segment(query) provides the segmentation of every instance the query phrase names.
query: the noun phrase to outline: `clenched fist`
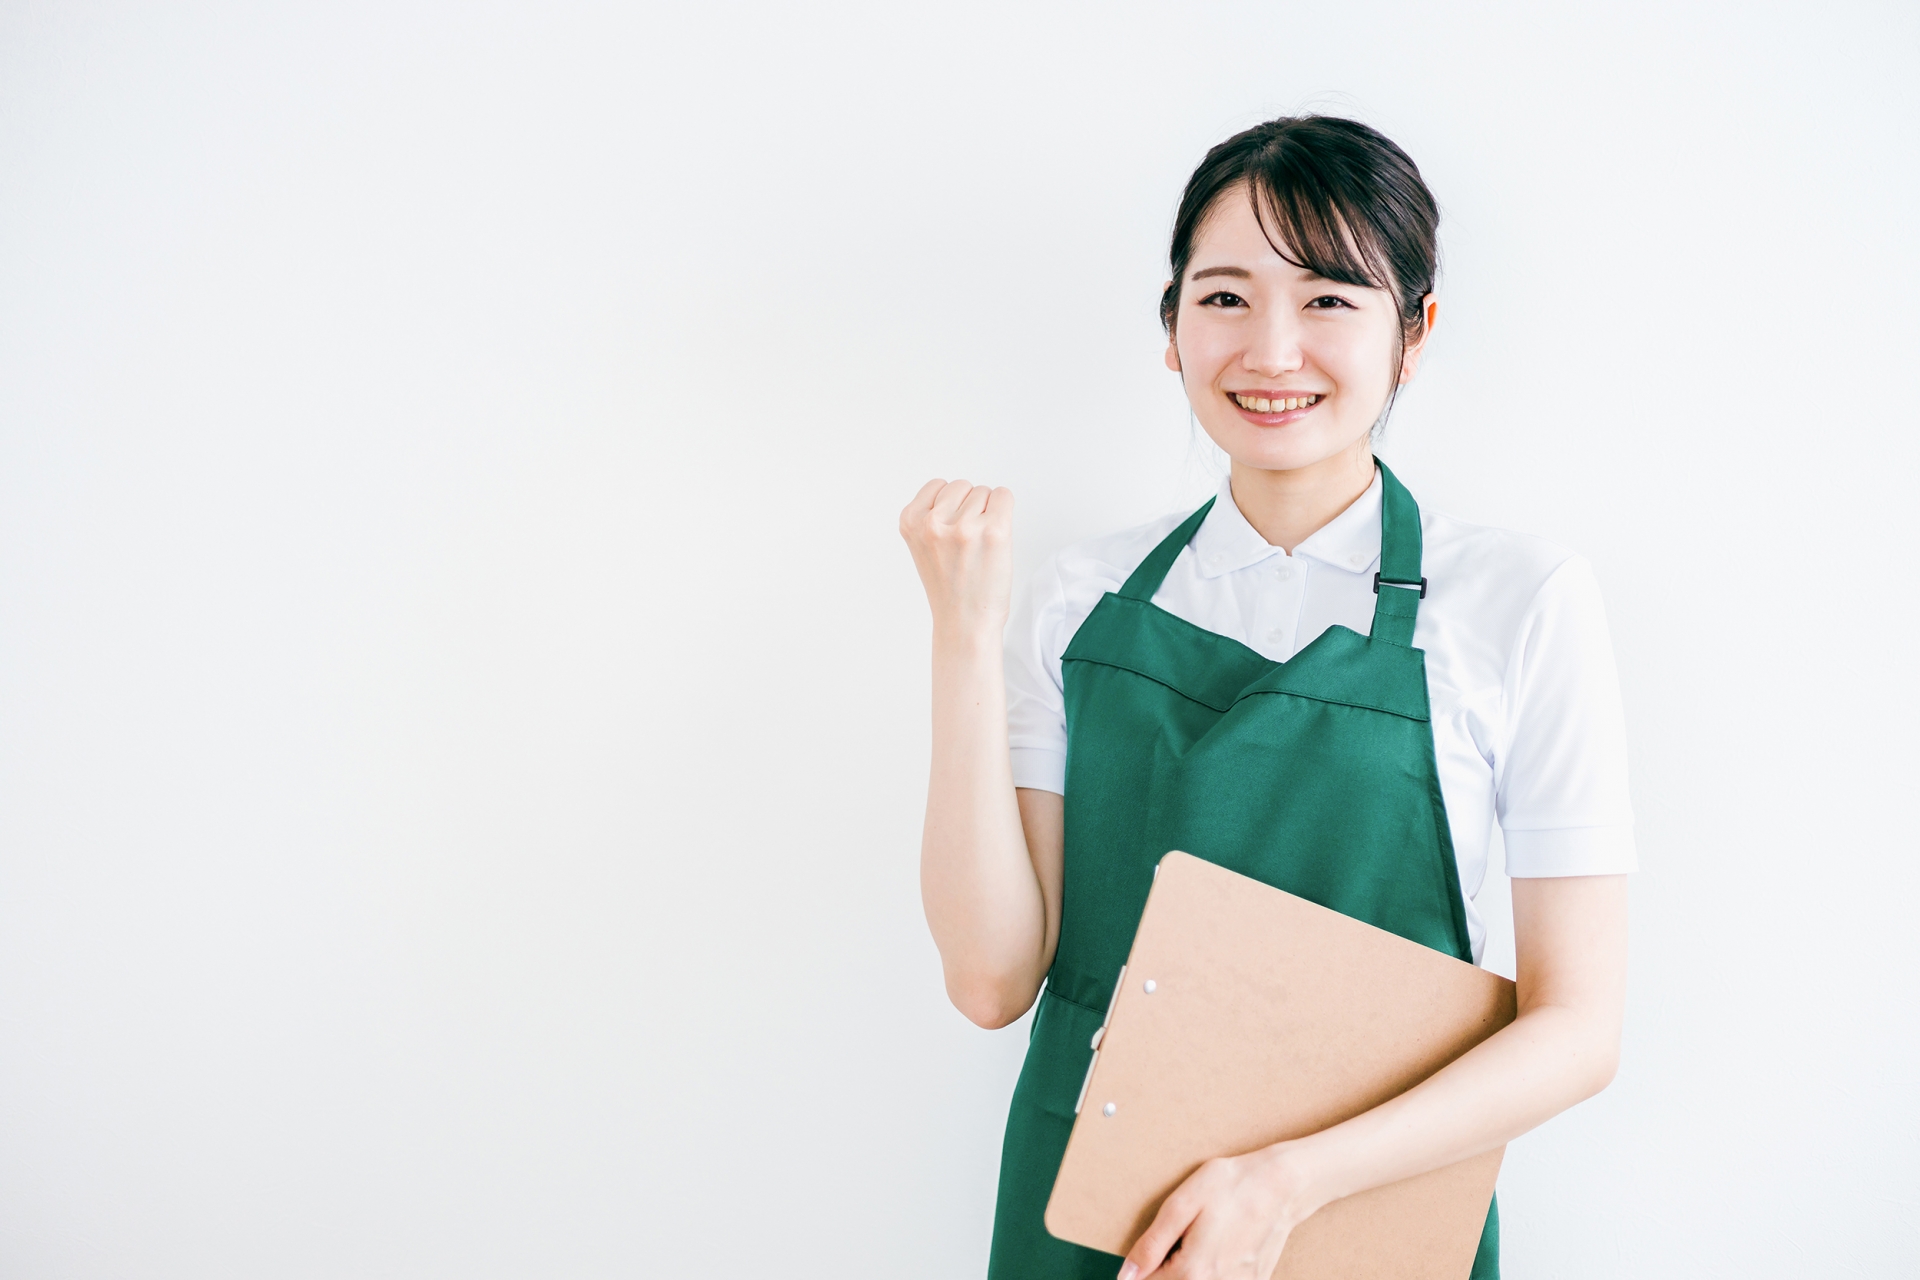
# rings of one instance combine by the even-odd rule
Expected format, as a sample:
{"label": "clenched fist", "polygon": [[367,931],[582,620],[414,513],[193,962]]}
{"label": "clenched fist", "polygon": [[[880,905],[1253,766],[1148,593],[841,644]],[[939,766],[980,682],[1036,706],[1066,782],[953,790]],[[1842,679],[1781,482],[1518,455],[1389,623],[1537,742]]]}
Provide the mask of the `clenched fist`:
{"label": "clenched fist", "polygon": [[901,513],[900,530],[909,547],[928,597],[936,629],[956,635],[989,635],[996,643],[1008,617],[1010,591],[1013,494],[1006,488],[991,489],[962,480],[949,481],[930,480]]}

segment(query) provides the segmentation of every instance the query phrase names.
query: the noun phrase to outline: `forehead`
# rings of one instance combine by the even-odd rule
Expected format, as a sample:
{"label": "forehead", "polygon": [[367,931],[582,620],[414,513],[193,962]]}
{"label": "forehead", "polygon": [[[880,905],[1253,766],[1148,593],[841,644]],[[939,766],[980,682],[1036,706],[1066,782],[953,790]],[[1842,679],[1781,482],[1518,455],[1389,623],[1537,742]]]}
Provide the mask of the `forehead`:
{"label": "forehead", "polygon": [[1189,281],[1198,273],[1227,266],[1266,279],[1304,279],[1351,278],[1336,268],[1336,276],[1327,277],[1299,263],[1310,256],[1299,252],[1286,240],[1277,216],[1268,210],[1264,219],[1257,213],[1244,183],[1226,189],[1213,203],[1195,231],[1187,273]]}
{"label": "forehead", "polygon": [[[1264,228],[1256,213],[1245,184],[1226,189],[1213,203],[1195,231],[1188,276],[1210,267],[1227,266],[1293,276],[1311,274],[1287,259],[1298,257],[1269,221]],[[1275,250],[1276,243],[1286,256]]]}

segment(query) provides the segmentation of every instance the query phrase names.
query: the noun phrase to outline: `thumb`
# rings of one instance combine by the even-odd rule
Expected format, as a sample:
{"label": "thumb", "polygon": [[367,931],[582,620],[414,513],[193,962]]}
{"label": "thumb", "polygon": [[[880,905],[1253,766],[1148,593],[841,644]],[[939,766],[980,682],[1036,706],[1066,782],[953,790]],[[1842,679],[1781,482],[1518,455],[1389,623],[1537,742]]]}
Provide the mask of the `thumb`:
{"label": "thumb", "polygon": [[1140,1280],[1156,1271],[1192,1224],[1196,1214],[1171,1197],[1161,1208],[1153,1222],[1128,1253],[1118,1275],[1118,1280]]}

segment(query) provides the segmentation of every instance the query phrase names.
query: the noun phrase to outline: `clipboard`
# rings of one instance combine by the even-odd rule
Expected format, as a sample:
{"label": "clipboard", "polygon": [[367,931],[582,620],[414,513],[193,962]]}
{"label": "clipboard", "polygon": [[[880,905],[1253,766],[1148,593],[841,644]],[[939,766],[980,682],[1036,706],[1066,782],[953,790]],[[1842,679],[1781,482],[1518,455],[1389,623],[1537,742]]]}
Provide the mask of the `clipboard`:
{"label": "clipboard", "polygon": [[[1134,942],[1095,1044],[1075,1121],[1044,1219],[1050,1234],[1073,1243],[1123,1255],[1147,1229],[1164,1198],[1203,1162],[1318,1132],[1401,1094],[1513,1020],[1515,984],[1498,975],[1190,855],[1172,851],[1160,862]],[[1275,1280],[1466,1280],[1470,1273],[1503,1155],[1504,1148],[1328,1204],[1293,1231],[1274,1274]]]}

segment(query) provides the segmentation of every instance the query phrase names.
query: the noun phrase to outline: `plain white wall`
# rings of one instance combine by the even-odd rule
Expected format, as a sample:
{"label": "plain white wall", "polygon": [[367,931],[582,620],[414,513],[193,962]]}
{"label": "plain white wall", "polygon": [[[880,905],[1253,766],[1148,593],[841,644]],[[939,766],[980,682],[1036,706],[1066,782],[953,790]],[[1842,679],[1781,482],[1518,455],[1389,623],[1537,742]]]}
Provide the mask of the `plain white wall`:
{"label": "plain white wall", "polygon": [[1611,1091],[1512,1146],[1502,1185],[1509,1277],[1894,1276],[1920,1272],[1920,871],[1915,826],[1915,449],[1917,12],[1911,5],[519,5],[515,4],[0,4],[0,1275],[21,1280],[248,1277],[977,1276],[983,1271],[1000,1126],[1025,1035],[975,1031],[944,1003],[914,869],[926,755],[926,612],[893,521],[924,478],[962,474],[1016,488],[1022,568],[1066,542],[1196,501],[1212,482],[1161,354],[1154,309],[1178,187],[1208,145],[1261,118],[1307,106],[1361,115],[1410,149],[1445,207],[1443,331],[1382,450],[1428,504],[1561,540],[1591,556],[1607,592],[1630,710],[1641,849],[1625,1066]]}

